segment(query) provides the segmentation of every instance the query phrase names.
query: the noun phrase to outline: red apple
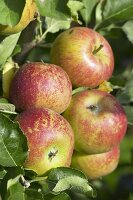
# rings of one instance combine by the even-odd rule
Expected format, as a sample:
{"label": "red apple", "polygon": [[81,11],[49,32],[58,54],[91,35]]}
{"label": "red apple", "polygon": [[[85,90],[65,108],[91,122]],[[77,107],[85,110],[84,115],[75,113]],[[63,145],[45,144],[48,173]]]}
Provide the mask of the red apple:
{"label": "red apple", "polygon": [[80,151],[86,153],[90,154],[94,154],[106,152],[110,150],[115,146],[116,146],[120,143],[126,132],[127,126],[127,118],[123,108],[113,95],[106,92],[94,89],[95,90],[88,90],[77,93],[72,97],[72,100],[68,108],[63,115],[68,121],[71,125],[73,129],[75,136],[75,149],[80,152]]}
{"label": "red apple", "polygon": [[68,74],[74,86],[82,86],[95,87],[102,83],[103,81],[107,80],[111,77],[114,67],[114,58],[112,50],[109,44],[105,38],[101,35],[95,31],[89,28],[83,27],[74,27],[63,32],[56,38],[51,50],[51,59],[52,63],[56,64],[62,67]]}
{"label": "red apple", "polygon": [[118,164],[119,160],[120,152],[119,147],[116,147],[114,148],[108,152],[99,154],[91,155],[89,155],[77,152],[74,152],[72,159],[72,163],[71,165],[72,167],[80,170],[90,179],[96,179],[106,175],[110,173],[115,170]]}
{"label": "red apple", "polygon": [[17,116],[17,121],[19,122],[20,126],[27,138],[29,150],[29,155],[24,165],[26,169],[30,169],[34,171],[38,174],[40,175],[52,168],[63,166],[67,167],[70,166],[72,154],[73,153],[74,141],[74,137],[72,129],[68,122],[60,115],[57,113],[49,109],[30,109],[28,110],[23,112]]}
{"label": "red apple", "polygon": [[39,62],[36,62],[32,63],[27,63],[22,66],[17,72],[11,84],[10,93],[10,100],[16,107],[17,111],[22,111],[31,108],[45,108],[43,107],[49,108],[60,113],[62,113],[68,106],[70,102],[72,93],[72,86],[69,78],[67,74],[61,67],[51,64],[43,63]]}

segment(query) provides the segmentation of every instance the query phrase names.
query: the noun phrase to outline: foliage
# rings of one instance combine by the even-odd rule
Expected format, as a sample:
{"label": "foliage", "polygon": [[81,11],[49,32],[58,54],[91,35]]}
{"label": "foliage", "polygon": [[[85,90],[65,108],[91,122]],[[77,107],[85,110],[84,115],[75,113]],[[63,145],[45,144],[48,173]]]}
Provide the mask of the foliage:
{"label": "foliage", "polygon": [[[73,26],[87,26],[93,28],[108,39],[114,52],[115,60],[115,70],[113,75],[110,80],[113,87],[112,93],[120,102],[124,108],[128,118],[128,130],[125,138],[121,144],[121,154],[119,166],[113,173],[99,180],[92,181],[88,181],[82,172],[69,168],[61,168],[53,169],[39,178],[34,172],[25,170],[23,164],[28,154],[28,148],[26,139],[22,131],[17,123],[12,121],[16,115],[14,106],[1,97],[0,102],[0,187],[0,194],[3,200],[31,200],[35,199],[40,200],[51,200],[90,199],[96,196],[94,186],[98,194],[96,199],[107,200],[111,199],[124,200],[129,200],[133,198],[133,146],[132,142],[133,138],[132,131],[133,133],[133,44],[133,0],[63,0],[35,0],[38,10],[38,16],[23,32],[6,36],[0,36],[0,68],[1,72],[6,61],[11,57],[20,65],[27,61],[39,61],[50,62],[50,48],[54,40],[60,32]],[[10,1],[0,0],[0,24],[13,26],[17,24],[21,17],[24,6],[24,0],[14,1]],[[2,92],[2,84],[1,86],[1,94]],[[122,187],[122,195],[120,194]]]}

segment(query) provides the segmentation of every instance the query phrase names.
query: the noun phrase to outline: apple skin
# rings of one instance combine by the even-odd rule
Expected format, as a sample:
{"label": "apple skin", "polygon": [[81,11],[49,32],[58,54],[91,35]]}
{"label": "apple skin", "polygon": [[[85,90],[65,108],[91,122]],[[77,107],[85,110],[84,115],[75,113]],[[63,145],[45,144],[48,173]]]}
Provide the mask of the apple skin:
{"label": "apple skin", "polygon": [[74,135],[71,127],[67,121],[60,115],[54,111],[53,111],[49,109],[29,109],[19,114],[16,119],[19,123],[22,130],[26,136],[27,138],[29,150],[29,154],[27,159],[25,163],[24,164],[25,168],[35,171],[36,173],[40,175],[44,173],[52,168],[63,166],[66,167],[70,166],[73,151],[74,145]]}
{"label": "apple skin", "polygon": [[21,67],[20,68],[15,75],[10,88],[10,101],[15,105],[17,110],[21,111],[32,108],[41,108],[45,107],[53,110],[59,113],[62,113],[68,106],[71,100],[72,94],[72,85],[70,80],[67,74],[61,67],[51,64],[44,63],[38,62],[34,62],[32,63],[27,63],[25,64]]}
{"label": "apple skin", "polygon": [[95,179],[100,178],[103,176],[107,175],[115,170],[118,165],[120,154],[120,152],[119,147],[116,147],[114,148],[108,152],[103,153],[99,154],[91,155],[86,154],[77,152],[74,152],[72,159],[71,167],[72,165],[72,167],[82,171],[89,179]]}
{"label": "apple skin", "polygon": [[126,132],[127,126],[127,118],[123,108],[113,95],[103,91],[94,89],[92,90],[88,90],[77,93],[73,96],[70,104],[66,111],[63,114],[72,127],[75,135],[75,149],[80,152],[83,152],[89,154],[94,154],[106,152],[110,150],[115,146],[116,146],[120,143]]}
{"label": "apple skin", "polygon": [[[86,86],[92,88],[96,87],[104,81],[109,79],[111,76],[113,72],[114,66],[114,56],[111,47],[105,38],[98,33],[93,30],[89,28],[83,27],[75,27],[61,33],[55,40],[52,47],[51,52],[51,62],[60,66],[67,72],[73,85],[78,87],[81,86]],[[102,45],[104,46],[98,52],[94,54],[93,51],[99,48],[101,44]]]}

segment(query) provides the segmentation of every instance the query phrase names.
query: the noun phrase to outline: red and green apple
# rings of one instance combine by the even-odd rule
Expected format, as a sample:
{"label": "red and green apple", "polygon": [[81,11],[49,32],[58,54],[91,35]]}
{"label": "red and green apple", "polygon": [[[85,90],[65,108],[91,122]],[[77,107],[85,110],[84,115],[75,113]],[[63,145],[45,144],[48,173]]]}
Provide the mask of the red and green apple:
{"label": "red and green apple", "polygon": [[21,128],[25,135],[26,135],[29,149],[29,154],[27,159],[24,164],[25,168],[28,169],[35,171],[39,175],[43,174],[52,168],[61,167],[61,166],[65,167],[69,167],[70,166],[74,145],[74,135],[71,127],[67,121],[60,115],[56,112],[49,109],[41,109],[37,108],[35,109],[31,109],[24,111],[18,115],[16,119],[19,123]]}
{"label": "red and green apple", "polygon": [[75,149],[80,152],[83,152],[89,154],[96,154],[106,152],[110,150],[114,147],[119,145],[124,136],[126,132],[127,126],[127,118],[123,108],[114,96],[106,92],[94,89],[92,90],[88,90],[82,91],[73,95],[71,102],[69,106],[63,114],[63,115],[68,121],[71,125],[73,129],[75,137]]}
{"label": "red and green apple", "polygon": [[89,179],[95,179],[100,178],[106,175],[107,175],[115,170],[118,165],[120,154],[120,152],[119,147],[114,147],[113,149],[107,152],[93,155],[83,154],[85,153],[74,152],[72,159],[71,167],[81,170]]}
{"label": "red and green apple", "polygon": [[15,75],[13,80],[12,81],[10,89],[10,102],[14,104],[15,105],[17,110],[20,111],[26,110],[32,108],[45,108],[45,107],[53,110],[59,113],[62,113],[68,106],[70,102],[72,95],[72,85],[70,80],[67,74],[61,67],[51,64],[44,63],[38,62],[35,62],[31,63],[27,63],[20,67],[20,68]]}
{"label": "red and green apple", "polygon": [[114,56],[110,45],[106,39],[101,35],[97,32],[89,28],[83,27],[74,27],[63,32],[56,38],[53,44],[51,51],[51,62],[60,66],[67,72],[73,85],[78,87],[80,86],[95,87],[99,85],[104,81],[109,79],[112,75],[114,67]]}

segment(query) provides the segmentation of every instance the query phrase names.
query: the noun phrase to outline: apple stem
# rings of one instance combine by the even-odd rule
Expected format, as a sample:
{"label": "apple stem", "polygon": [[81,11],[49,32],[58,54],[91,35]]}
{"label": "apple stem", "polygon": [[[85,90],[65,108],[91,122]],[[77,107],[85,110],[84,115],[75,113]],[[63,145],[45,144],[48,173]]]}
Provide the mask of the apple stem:
{"label": "apple stem", "polygon": [[100,51],[103,47],[103,45],[101,43],[100,46],[98,48],[94,49],[92,53],[94,54],[92,55],[94,55]]}

